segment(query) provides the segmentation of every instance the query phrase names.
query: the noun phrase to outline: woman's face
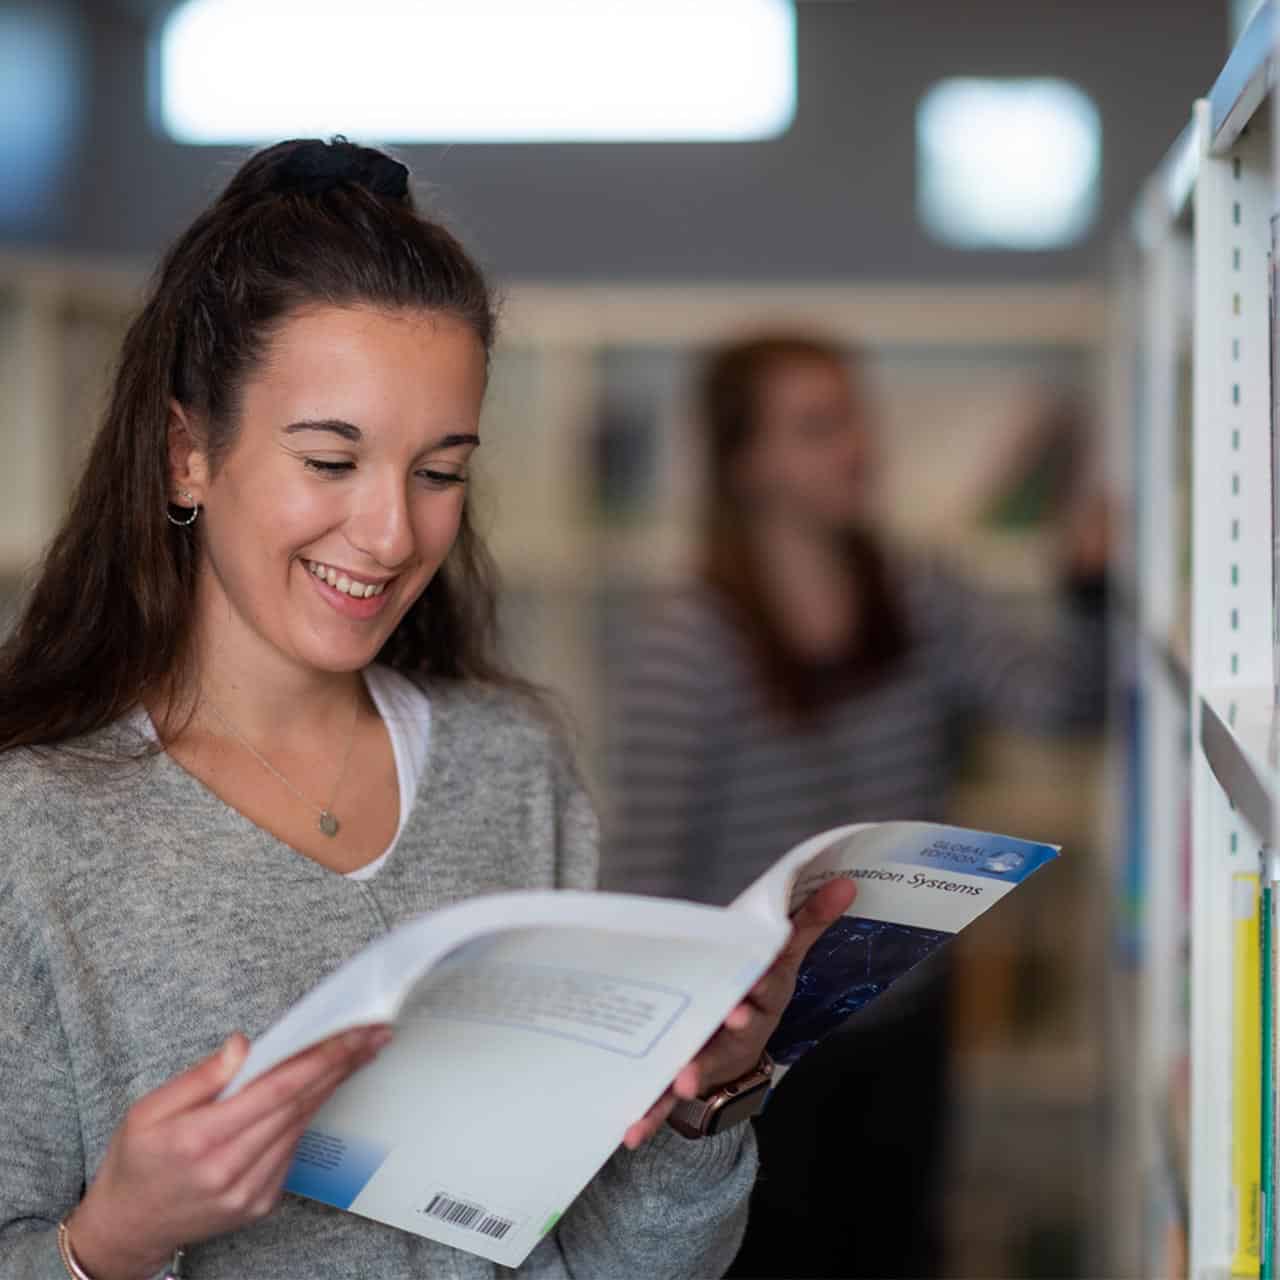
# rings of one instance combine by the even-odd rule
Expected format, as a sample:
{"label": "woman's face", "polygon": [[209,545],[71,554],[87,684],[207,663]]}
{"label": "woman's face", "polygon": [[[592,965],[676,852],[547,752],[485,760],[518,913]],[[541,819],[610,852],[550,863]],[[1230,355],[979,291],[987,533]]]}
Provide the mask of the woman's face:
{"label": "woman's face", "polygon": [[254,654],[306,669],[339,672],[360,669],[372,660],[445,559],[459,530],[469,460],[476,444],[485,379],[485,352],[470,327],[450,316],[428,312],[319,307],[295,314],[283,324],[244,390],[235,440],[215,472],[200,449],[183,448],[183,430],[173,432],[175,486],[188,489],[202,505],[198,526],[203,554],[196,627],[203,640],[251,661]]}
{"label": "woman's face", "polygon": [[753,510],[817,525],[825,531],[841,532],[858,526],[867,519],[877,462],[875,444],[864,406],[843,365],[826,359],[793,357],[774,366],[761,380],[755,429],[738,462],[736,480],[739,493]]}

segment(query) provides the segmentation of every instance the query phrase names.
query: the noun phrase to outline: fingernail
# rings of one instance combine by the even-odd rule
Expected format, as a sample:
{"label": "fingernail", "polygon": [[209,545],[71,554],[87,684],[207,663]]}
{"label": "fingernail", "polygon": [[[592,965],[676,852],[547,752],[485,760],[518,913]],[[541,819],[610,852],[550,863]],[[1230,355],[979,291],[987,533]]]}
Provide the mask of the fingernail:
{"label": "fingernail", "polygon": [[369,1039],[369,1048],[374,1052],[379,1051],[392,1041],[393,1035],[392,1031],[388,1028],[381,1028],[372,1033]]}

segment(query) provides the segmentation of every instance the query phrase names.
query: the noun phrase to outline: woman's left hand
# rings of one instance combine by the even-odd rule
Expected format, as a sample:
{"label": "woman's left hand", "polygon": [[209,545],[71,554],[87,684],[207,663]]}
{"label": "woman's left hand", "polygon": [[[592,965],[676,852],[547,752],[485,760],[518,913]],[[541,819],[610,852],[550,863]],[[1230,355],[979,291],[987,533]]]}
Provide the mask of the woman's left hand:
{"label": "woman's left hand", "polygon": [[793,918],[791,938],[770,968],[726,1018],[723,1024],[642,1119],[628,1127],[622,1144],[633,1151],[656,1134],[679,1100],[692,1100],[721,1085],[745,1076],[758,1062],[793,993],[797,974],[806,953],[819,936],[850,907],[857,889],[851,880],[837,879],[815,892]]}

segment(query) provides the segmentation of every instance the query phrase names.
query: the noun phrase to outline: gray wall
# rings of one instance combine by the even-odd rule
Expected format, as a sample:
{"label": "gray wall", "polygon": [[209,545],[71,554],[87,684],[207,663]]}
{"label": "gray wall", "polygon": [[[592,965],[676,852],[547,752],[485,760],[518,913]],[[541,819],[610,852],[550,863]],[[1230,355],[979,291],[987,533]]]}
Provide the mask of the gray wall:
{"label": "gray wall", "polygon": [[[794,126],[779,140],[749,144],[417,147],[402,150],[418,177],[436,187],[436,205],[498,274],[510,279],[889,279],[998,281],[1073,278],[1101,269],[1110,233],[1127,214],[1137,188],[1189,116],[1192,99],[1208,89],[1226,54],[1226,0],[801,0],[798,27],[799,104]],[[935,80],[956,74],[1057,75],[1075,81],[1096,99],[1104,126],[1103,206],[1099,229],[1082,245],[1057,253],[999,254],[953,251],[930,242],[914,220],[914,105]],[[148,115],[148,16],[164,10],[164,0],[42,0],[71,8],[83,31],[88,82],[63,192],[55,207],[0,235],[5,242],[150,258],[222,183],[238,156],[229,150],[178,147],[159,136]]]}

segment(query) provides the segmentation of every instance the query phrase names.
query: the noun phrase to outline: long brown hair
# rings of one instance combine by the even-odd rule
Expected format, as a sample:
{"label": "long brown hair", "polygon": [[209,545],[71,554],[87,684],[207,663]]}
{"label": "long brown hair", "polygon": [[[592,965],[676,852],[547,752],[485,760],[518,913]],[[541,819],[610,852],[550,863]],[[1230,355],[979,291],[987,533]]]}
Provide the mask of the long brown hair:
{"label": "long brown hair", "polygon": [[[448,313],[468,324],[489,356],[495,333],[495,305],[484,275],[448,230],[417,212],[403,166],[384,153],[339,139],[285,141],[250,157],[216,201],[171,246],[122,345],[109,403],[64,521],[49,548],[14,631],[0,650],[0,748],[57,744],[105,727],[135,707],[150,690],[171,696],[189,682],[196,578],[200,554],[199,527],[177,528],[166,519],[169,485],[167,434],[172,399],[201,421],[215,468],[235,440],[242,391],[280,325],[303,305],[364,305]],[[406,672],[517,684],[493,658],[494,600],[491,564],[464,505],[460,531],[448,559],[387,641],[378,659]]]}
{"label": "long brown hair", "polygon": [[842,538],[843,551],[858,591],[864,618],[848,652],[821,664],[797,654],[768,606],[746,528],[750,517],[742,508],[735,482],[736,465],[757,432],[766,381],[784,365],[814,361],[846,368],[859,357],[820,336],[790,332],[771,332],[729,343],[712,352],[703,366],[698,387],[699,419],[705,433],[709,488],[703,577],[722,599],[746,639],[765,690],[776,707],[793,719],[809,720],[838,699],[878,683],[906,653],[908,642],[905,609],[893,585],[882,543],[869,528],[850,529]]}

